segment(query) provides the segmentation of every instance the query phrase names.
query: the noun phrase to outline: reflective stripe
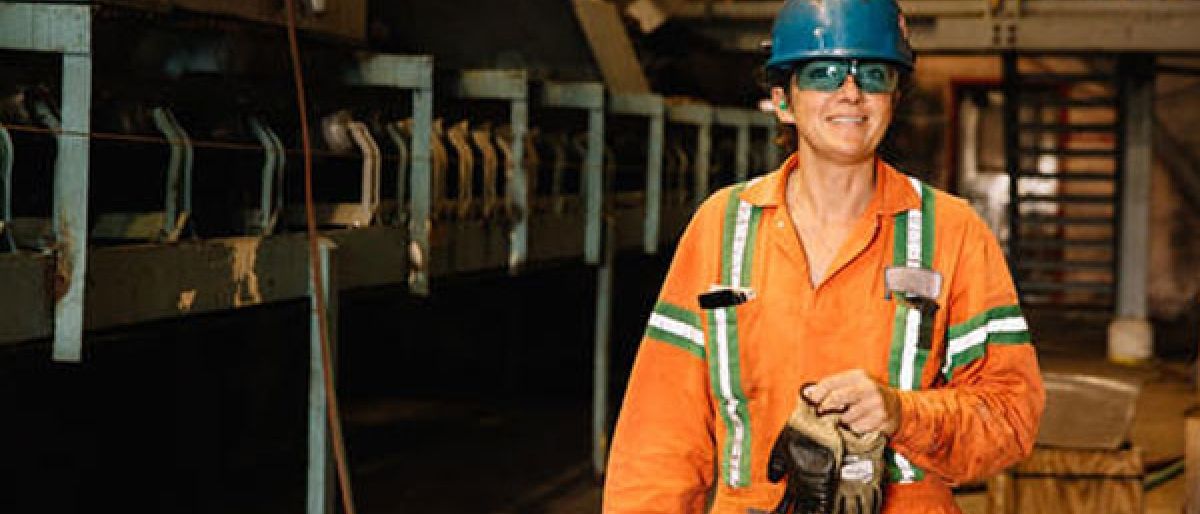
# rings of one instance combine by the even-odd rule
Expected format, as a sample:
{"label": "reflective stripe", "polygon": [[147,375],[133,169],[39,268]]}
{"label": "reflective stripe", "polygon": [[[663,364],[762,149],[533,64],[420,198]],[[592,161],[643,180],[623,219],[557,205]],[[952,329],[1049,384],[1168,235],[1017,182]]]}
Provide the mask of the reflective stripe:
{"label": "reflective stripe", "polygon": [[[730,487],[746,487],[750,482],[751,457],[750,452],[751,428],[746,398],[741,382],[737,318],[736,307],[712,309],[709,316],[709,335],[712,339],[709,345],[713,350],[709,360],[712,381],[721,405],[719,410],[727,433],[721,466],[724,480]],[[739,185],[732,189],[723,230],[722,243],[721,284],[740,288],[749,285],[754,246],[761,211],[737,197],[746,185]]]}
{"label": "reflective stripe", "polygon": [[[893,265],[917,268],[932,269],[934,234],[934,193],[918,179],[909,177],[909,182],[921,200],[921,209],[912,209],[895,215],[895,233],[893,259]],[[889,358],[889,381],[892,386],[905,391],[920,389],[921,374],[926,358],[920,347],[920,336],[922,332],[922,313],[896,301],[892,347]],[[891,457],[892,477],[900,483],[908,483],[921,480],[925,474],[897,452],[890,452]]]}
{"label": "reflective stripe", "polygon": [[1027,343],[1031,340],[1026,322],[1018,305],[1009,305],[990,309],[961,324],[950,327],[947,332],[947,357],[942,370],[947,379],[951,378],[954,370],[972,362],[985,354],[987,345],[992,343],[1005,344],[1016,344]]}
{"label": "reflective stripe", "polygon": [[919,389],[919,383],[920,377],[915,368],[918,351],[918,342],[921,320],[921,313],[914,309],[906,309],[905,324],[905,330],[899,380],[900,387],[904,390],[912,390]]}
{"label": "reflective stripe", "polygon": [[702,358],[705,352],[704,335],[703,331],[698,327],[654,311],[649,318],[647,332],[647,336],[679,347]]}
{"label": "reflective stripe", "polygon": [[732,260],[730,268],[730,275],[726,279],[728,284],[735,288],[742,287],[744,262],[747,245],[747,236],[751,214],[754,209],[751,204],[739,200],[738,205],[732,242]]}

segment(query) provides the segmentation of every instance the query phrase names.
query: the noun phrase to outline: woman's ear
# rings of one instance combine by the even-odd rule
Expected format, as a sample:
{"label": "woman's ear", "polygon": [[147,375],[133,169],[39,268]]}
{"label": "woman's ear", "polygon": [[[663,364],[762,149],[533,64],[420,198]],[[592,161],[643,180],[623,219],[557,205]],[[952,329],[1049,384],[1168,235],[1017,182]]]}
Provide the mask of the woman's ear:
{"label": "woman's ear", "polygon": [[777,117],[782,124],[795,124],[795,117],[791,109],[792,107],[788,101],[788,97],[784,88],[779,86],[773,86],[770,91],[772,104]]}

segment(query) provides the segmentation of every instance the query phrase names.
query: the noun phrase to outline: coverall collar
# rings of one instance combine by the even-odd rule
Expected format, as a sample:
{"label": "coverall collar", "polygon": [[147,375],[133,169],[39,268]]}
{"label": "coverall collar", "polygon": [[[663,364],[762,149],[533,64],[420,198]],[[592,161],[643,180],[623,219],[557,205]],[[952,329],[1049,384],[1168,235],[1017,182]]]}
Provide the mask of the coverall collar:
{"label": "coverall collar", "polygon": [[[876,190],[868,208],[875,208],[880,215],[891,215],[911,209],[919,209],[921,204],[920,198],[909,183],[906,176],[881,159],[876,159]],[[798,166],[798,158],[794,153],[776,170],[749,184],[740,194],[740,198],[756,206],[763,207],[773,207],[784,204],[786,191],[786,177]]]}

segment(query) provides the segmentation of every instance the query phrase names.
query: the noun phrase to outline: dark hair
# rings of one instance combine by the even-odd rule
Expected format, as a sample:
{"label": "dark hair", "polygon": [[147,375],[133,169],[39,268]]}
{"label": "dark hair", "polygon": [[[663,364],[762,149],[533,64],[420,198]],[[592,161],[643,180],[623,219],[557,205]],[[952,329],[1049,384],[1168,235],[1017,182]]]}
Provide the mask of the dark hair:
{"label": "dark hair", "polygon": [[[759,83],[768,94],[773,87],[780,87],[787,91],[793,79],[796,68],[800,67],[805,61],[799,61],[785,66],[763,67],[759,69]],[[796,132],[793,126],[779,122],[777,127],[775,144],[784,150],[788,156],[797,150]],[[900,66],[900,73],[897,99],[907,96],[914,86],[911,70]],[[887,131],[877,151],[885,160],[892,161],[889,157],[895,155],[894,146],[891,141],[894,137],[891,124]]]}

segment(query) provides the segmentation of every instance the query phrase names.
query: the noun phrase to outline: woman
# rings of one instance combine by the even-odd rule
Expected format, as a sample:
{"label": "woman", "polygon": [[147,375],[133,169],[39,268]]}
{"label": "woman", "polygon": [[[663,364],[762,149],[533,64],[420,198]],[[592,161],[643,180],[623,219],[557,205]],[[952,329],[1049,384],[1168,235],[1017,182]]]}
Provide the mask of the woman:
{"label": "woman", "polygon": [[604,501],[605,513],[872,512],[879,506],[887,513],[958,513],[949,486],[995,473],[1029,454],[1045,400],[1036,359],[1001,248],[982,220],[964,202],[899,173],[876,155],[914,60],[895,0],[788,0],[776,18],[768,75],[779,121],[794,126],[796,151],[779,169],[763,177],[716,192],[699,208],[681,239],[635,363],[612,444]]}

